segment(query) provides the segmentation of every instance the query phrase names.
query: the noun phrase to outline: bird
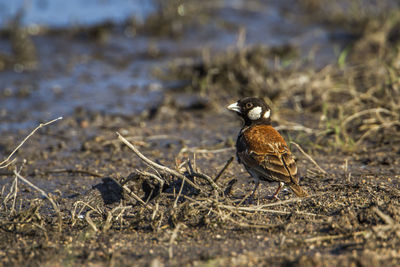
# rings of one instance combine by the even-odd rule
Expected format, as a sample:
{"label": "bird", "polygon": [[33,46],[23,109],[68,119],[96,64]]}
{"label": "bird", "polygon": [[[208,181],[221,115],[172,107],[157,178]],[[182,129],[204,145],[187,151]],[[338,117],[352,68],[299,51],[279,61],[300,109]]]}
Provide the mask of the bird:
{"label": "bird", "polygon": [[271,124],[271,109],[262,98],[252,97],[247,97],[241,99],[227,107],[227,109],[234,112],[242,118],[244,123],[238,135],[236,143],[236,156],[239,163],[243,164],[248,173],[253,177],[255,184],[251,197],[254,199],[254,195],[260,184],[260,180],[271,182],[278,182],[279,184],[277,189],[271,198],[279,200],[278,195],[284,185],[288,186],[298,197],[305,197],[309,195],[299,184],[297,165],[293,156],[283,137],[279,133]]}

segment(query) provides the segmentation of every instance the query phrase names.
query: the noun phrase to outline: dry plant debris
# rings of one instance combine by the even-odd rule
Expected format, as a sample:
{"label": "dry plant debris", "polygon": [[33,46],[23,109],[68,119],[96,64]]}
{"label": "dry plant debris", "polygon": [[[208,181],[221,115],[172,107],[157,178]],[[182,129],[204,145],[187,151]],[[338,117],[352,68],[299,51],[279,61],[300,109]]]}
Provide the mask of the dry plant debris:
{"label": "dry plant debris", "polygon": [[[160,113],[143,125],[129,119],[109,117],[99,114],[94,117],[83,115],[87,133],[74,118],[63,119],[59,135],[38,136],[39,142],[22,153],[18,150],[39,128],[35,129],[15,150],[5,145],[8,156],[0,165],[1,176],[4,182],[0,194],[0,232],[2,237],[0,245],[0,260],[6,265],[16,265],[27,262],[70,265],[105,264],[147,266],[151,264],[189,265],[194,264],[225,265],[253,265],[340,266],[400,266],[400,192],[399,188],[400,88],[399,18],[395,13],[383,19],[379,16],[369,21],[364,21],[365,16],[356,17],[353,43],[338,55],[338,62],[316,70],[296,60],[297,52],[293,47],[276,48],[243,46],[211,57],[205,50],[202,58],[190,65],[172,65],[169,78],[189,80],[183,90],[211,98],[212,106],[205,112],[181,111],[182,118],[167,117],[165,121]],[[248,93],[265,96],[277,112],[272,116],[281,123],[277,126],[299,150],[293,149],[303,173],[301,182],[312,195],[302,200],[283,193],[283,201],[273,202],[263,199],[269,188],[263,185],[264,190],[256,203],[249,203],[250,187],[247,177],[233,160],[233,141],[228,138],[235,135],[233,123],[217,108]],[[177,0],[175,6],[164,17],[165,21],[180,12],[186,16],[160,30],[171,35],[184,24],[191,7]],[[63,139],[68,145],[61,145],[56,151],[68,151],[53,160],[49,159],[50,142],[55,138]],[[324,17],[324,6],[328,1],[305,1]],[[81,134],[73,137],[64,128],[72,128]],[[115,130],[131,136],[115,138]],[[326,23],[334,22],[335,12]],[[80,190],[71,190],[73,182]],[[15,156],[28,159],[18,162]],[[215,141],[211,146],[203,140]],[[42,169],[50,162],[49,169]]]}
{"label": "dry plant debris", "polygon": [[[339,55],[338,62],[319,69],[311,68],[306,64],[301,64],[293,57],[295,50],[290,47],[278,49],[260,46],[250,46],[230,50],[224,54],[212,57],[204,56],[200,62],[171,64],[168,77],[191,81],[182,90],[199,93],[213,98],[217,107],[220,100],[226,98],[227,92],[231,97],[238,98],[245,96],[262,96],[276,110],[293,109],[297,112],[315,114],[320,120],[315,136],[315,141],[320,145],[338,146],[350,149],[357,147],[362,143],[373,143],[377,145],[387,142],[397,142],[400,138],[400,103],[400,84],[398,78],[400,74],[400,53],[398,48],[400,43],[400,35],[397,29],[400,24],[398,16],[389,16],[388,20],[372,20],[361,30],[359,38]],[[300,124],[301,130],[311,133],[313,130]],[[371,57],[362,56],[366,54]]]}

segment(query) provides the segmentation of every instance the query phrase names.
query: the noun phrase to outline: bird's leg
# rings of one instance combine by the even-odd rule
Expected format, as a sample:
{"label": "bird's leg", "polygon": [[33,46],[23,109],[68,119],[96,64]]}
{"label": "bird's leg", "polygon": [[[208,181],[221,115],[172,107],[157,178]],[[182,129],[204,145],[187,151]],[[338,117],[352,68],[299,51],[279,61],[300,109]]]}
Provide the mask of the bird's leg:
{"label": "bird's leg", "polygon": [[282,182],[280,182],[278,187],[276,191],[271,198],[278,200],[279,200],[278,195],[280,191],[284,185],[284,183]]}
{"label": "bird's leg", "polygon": [[259,186],[260,182],[260,180],[258,179],[254,179],[255,185],[255,186],[251,195],[251,198],[254,199],[254,197],[255,193]]}

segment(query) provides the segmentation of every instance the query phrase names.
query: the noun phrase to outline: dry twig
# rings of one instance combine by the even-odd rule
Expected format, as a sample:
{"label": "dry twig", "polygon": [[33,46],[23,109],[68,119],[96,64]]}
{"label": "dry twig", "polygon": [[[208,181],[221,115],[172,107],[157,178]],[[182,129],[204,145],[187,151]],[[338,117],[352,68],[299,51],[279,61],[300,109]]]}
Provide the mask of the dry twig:
{"label": "dry twig", "polygon": [[14,173],[18,179],[19,179],[39,192],[46,198],[47,198],[53,207],[53,208],[56,212],[58,216],[59,224],[58,223],[59,230],[61,233],[62,225],[62,218],[60,210],[56,202],[43,190],[38,187],[22,176],[18,173],[16,169],[15,168]]}
{"label": "dry twig", "polygon": [[[96,212],[100,215],[102,215],[102,212],[98,209],[96,209],[89,204],[83,201],[79,200],[80,201],[77,201],[73,204],[74,208],[72,212],[72,227],[75,224],[76,220],[76,214],[78,218],[79,218],[85,206],[91,210]],[[82,206],[82,207],[78,213],[76,211],[79,204],[83,205]]]}
{"label": "dry twig", "polygon": [[173,256],[173,243],[177,237],[180,227],[183,225],[182,223],[178,223],[172,233],[171,236],[169,243],[169,247],[168,251],[169,257],[171,260]]}
{"label": "dry twig", "polygon": [[367,231],[358,231],[360,232],[356,232],[348,234],[334,235],[320,236],[309,238],[304,240],[304,242],[308,243],[326,241],[331,240],[335,240],[337,239],[353,237],[367,234]]}
{"label": "dry twig", "polygon": [[214,182],[218,182],[217,181],[221,176],[224,172],[230,165],[234,159],[234,157],[231,157],[227,162],[223,168],[221,170],[216,176],[214,179]]}
{"label": "dry twig", "polygon": [[377,207],[373,207],[373,211],[388,225],[393,225],[394,223],[393,219],[388,215],[384,213]]}
{"label": "dry twig", "polygon": [[185,178],[182,182],[180,189],[176,198],[173,205],[173,208],[176,208],[177,207],[177,203],[182,192],[184,184],[186,179]]}
{"label": "dry twig", "polygon": [[291,125],[280,125],[275,127],[276,130],[279,131],[285,130],[290,131],[303,131],[308,134],[311,134],[316,131],[315,130],[304,126],[300,124],[295,124]]}
{"label": "dry twig", "polygon": [[49,200],[53,207],[56,212],[59,213],[60,211],[58,206],[51,197],[49,197],[47,193],[43,190],[39,188],[35,185],[22,176],[15,170],[14,173],[17,177],[25,183],[30,186],[34,189],[41,193],[42,195],[43,196]]}
{"label": "dry twig", "polygon": [[121,187],[129,194],[127,195],[129,195],[134,198],[134,199],[140,203],[145,207],[150,209],[152,208],[148,207],[146,203],[139,197],[133,192],[125,185]]}
{"label": "dry twig", "polygon": [[199,154],[206,153],[221,153],[225,152],[232,151],[236,148],[232,147],[230,147],[218,149],[208,150],[210,149],[196,148],[197,147],[192,148],[184,147],[184,149],[183,147],[179,153],[179,154],[188,152],[195,153],[201,153]]}
{"label": "dry twig", "polygon": [[296,214],[300,215],[315,216],[324,216],[326,215],[322,215],[313,213],[294,211],[284,211],[267,209],[263,209],[262,206],[254,206],[246,207],[234,206],[228,205],[218,204],[218,207],[224,208],[230,210],[234,210],[246,212],[261,212],[278,214],[285,215]]}
{"label": "dry twig", "polygon": [[182,180],[182,181],[186,179],[186,182],[191,186],[196,189],[200,191],[204,191],[199,186],[195,184],[184,176],[184,175],[175,170],[169,168],[165,166],[163,166],[152,161],[146,157],[132,144],[127,140],[120,134],[117,131],[118,138],[130,148],[138,157],[148,165],[159,170],[163,172],[168,173]]}
{"label": "dry twig", "polygon": [[94,223],[90,216],[91,214],[92,212],[93,214],[93,210],[91,210],[87,212],[85,216],[85,219],[87,222],[92,228],[96,233],[98,230],[97,226]]}
{"label": "dry twig", "polygon": [[[38,126],[27,136],[24,139],[11,153],[4,161],[0,162],[0,169],[3,168],[4,168],[11,164],[10,162],[9,162],[11,158],[26,141],[38,130],[41,128],[46,126],[54,122],[62,119],[62,117],[59,117],[59,118],[52,120],[46,123],[42,123]],[[11,161],[13,162],[15,159]]]}
{"label": "dry twig", "polygon": [[296,143],[292,141],[290,143],[295,145],[300,151],[302,153],[319,169],[323,174],[327,174],[327,172],[319,166],[315,160],[309,155]]}

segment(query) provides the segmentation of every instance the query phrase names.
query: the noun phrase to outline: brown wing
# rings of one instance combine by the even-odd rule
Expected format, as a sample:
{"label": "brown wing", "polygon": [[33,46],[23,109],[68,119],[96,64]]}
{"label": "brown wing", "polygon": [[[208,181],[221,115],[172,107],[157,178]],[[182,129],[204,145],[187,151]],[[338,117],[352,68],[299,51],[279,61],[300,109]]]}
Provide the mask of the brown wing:
{"label": "brown wing", "polygon": [[[282,137],[272,126],[266,125],[257,125],[247,129],[239,136],[238,143],[238,157],[243,164],[254,172],[262,179],[288,183],[293,183],[298,184],[297,171],[297,167],[294,159],[286,143]],[[243,149],[239,149],[241,143]]]}

